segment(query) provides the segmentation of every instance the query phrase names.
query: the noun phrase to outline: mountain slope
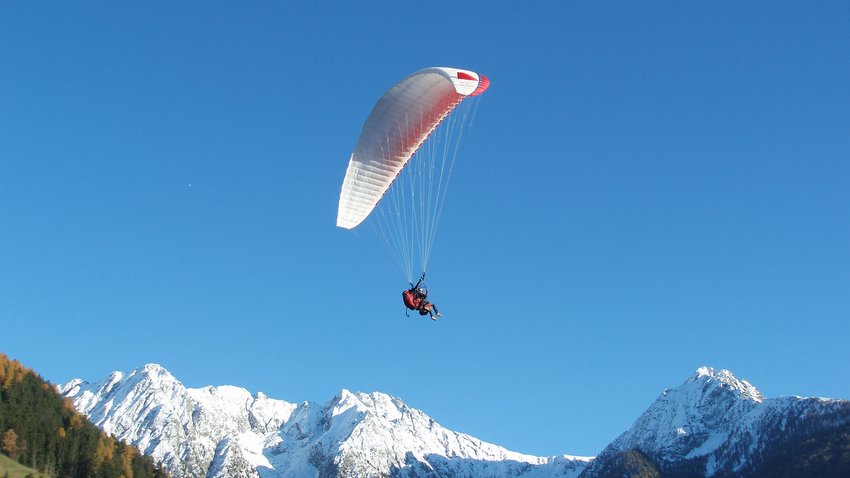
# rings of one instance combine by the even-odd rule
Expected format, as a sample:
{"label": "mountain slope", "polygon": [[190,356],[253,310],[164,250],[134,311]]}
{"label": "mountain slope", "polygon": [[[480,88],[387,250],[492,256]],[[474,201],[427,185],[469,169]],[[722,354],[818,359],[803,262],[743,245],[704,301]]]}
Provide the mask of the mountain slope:
{"label": "mountain slope", "polygon": [[291,419],[281,430],[281,443],[270,452],[270,459],[281,476],[303,476],[305,462],[315,468],[321,476],[359,477],[366,476],[425,476],[436,473],[442,476],[552,476],[557,468],[563,472],[560,476],[577,476],[588,460],[575,457],[543,458],[515,453],[464,434],[447,430],[422,412],[409,407],[400,400],[381,393],[352,393],[345,390],[321,407],[307,403],[298,408]]}
{"label": "mountain slope", "polygon": [[139,478],[168,476],[164,470],[149,457],[141,456],[137,449],[109,436],[76,411],[73,404],[59,395],[53,386],[45,381],[33,371],[0,353],[0,452],[7,456],[0,463],[0,469],[11,476],[30,473],[29,469],[51,476],[96,476],[106,478],[125,476],[134,476]]}
{"label": "mountain slope", "polygon": [[216,458],[216,469],[228,469],[224,462],[236,460],[234,453],[251,456],[261,464],[267,464],[260,454],[244,452],[239,445],[261,443],[274,434],[280,425],[288,419],[295,406],[283,401],[270,399],[262,394],[252,395],[243,389],[229,386],[188,389],[160,365],[150,364],[127,373],[115,372],[105,379],[94,384],[75,379],[60,388],[60,393],[72,399],[78,410],[86,415],[100,428],[139,447],[144,453],[162,461],[177,478],[205,476]]}
{"label": "mountain slope", "polygon": [[701,367],[680,386],[664,391],[634,423],[594,459],[569,456],[537,457],[520,454],[444,428],[421,411],[408,407],[403,401],[382,393],[354,393],[344,390],[324,404],[306,402],[296,405],[230,386],[188,389],[159,365],[151,365],[126,373],[116,372],[104,380],[93,384],[74,379],[59,390],[103,429],[141,447],[145,453],[163,461],[176,477],[222,477],[268,478],[285,477],[367,477],[520,478],[687,477],[850,476],[850,401],[794,397],[765,398],[749,382],[735,378],[730,371]]}
{"label": "mountain slope", "polygon": [[75,379],[60,388],[61,393],[73,399],[76,406],[103,429],[137,445],[146,453],[162,461],[176,477],[317,477],[410,476],[577,477],[590,459],[567,456],[542,458],[515,453],[464,434],[445,429],[421,411],[409,407],[400,400],[381,393],[352,393],[345,390],[323,405],[305,402],[297,406],[259,394],[253,396],[246,390],[230,386],[195,389],[186,388],[164,368],[152,364],[127,373],[115,372],[106,379],[94,384]]}
{"label": "mountain slope", "polygon": [[36,478],[49,478],[49,475],[39,473],[38,471],[23,465],[0,453],[0,476],[7,478],[24,478],[28,476]]}
{"label": "mountain slope", "polygon": [[[638,476],[637,469],[645,476],[685,477],[690,476],[764,476],[765,470],[788,467],[786,461],[799,458],[798,445],[813,441],[809,446],[814,450],[824,443],[824,436],[832,436],[832,448],[840,457],[820,468],[823,473],[833,469],[850,471],[850,401],[813,398],[789,397],[766,399],[748,382],[736,378],[728,371],[703,367],[678,387],[664,392],[635,422],[632,427],[607,446],[582,474],[584,478],[630,475]],[[819,460],[813,455],[797,476],[806,475]]]}

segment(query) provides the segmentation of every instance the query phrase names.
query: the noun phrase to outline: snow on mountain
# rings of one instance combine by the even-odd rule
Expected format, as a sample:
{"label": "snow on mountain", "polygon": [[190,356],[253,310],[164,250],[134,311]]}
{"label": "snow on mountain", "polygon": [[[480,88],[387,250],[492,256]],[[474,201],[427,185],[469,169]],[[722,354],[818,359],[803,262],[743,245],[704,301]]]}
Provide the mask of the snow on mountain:
{"label": "snow on mountain", "polygon": [[706,457],[706,475],[715,475],[740,476],[745,475],[769,461],[768,455],[780,453],[792,454],[800,451],[795,449],[800,442],[818,442],[816,436],[824,432],[828,433],[832,430],[839,430],[846,437],[850,431],[850,402],[843,400],[793,396],[766,399],[732,427],[727,442],[723,447],[719,447]]}
{"label": "snow on mountain", "polygon": [[162,461],[175,477],[333,477],[412,476],[570,478],[578,476],[590,460],[581,456],[539,457],[520,454],[444,428],[421,411],[411,408],[398,399],[382,393],[354,393],[344,390],[324,405],[306,402],[297,406],[259,394],[253,396],[244,389],[228,386],[187,389],[165,369],[156,364],[127,373],[115,372],[103,381],[92,383],[74,380],[59,388],[62,394],[72,398],[78,409],[104,430],[139,447],[146,453]]}
{"label": "snow on mountain", "polygon": [[702,367],[678,387],[663,392],[629,429],[608,445],[584,471],[583,478],[605,475],[601,470],[624,452],[638,450],[672,476],[700,470],[699,476],[745,476],[744,471],[757,469],[764,460],[766,450],[775,450],[786,441],[799,438],[795,433],[800,430],[809,431],[850,424],[850,405],[847,401],[813,398],[785,397],[766,399],[749,382],[735,378],[730,371]]}
{"label": "snow on mountain", "polygon": [[697,454],[704,454],[714,449],[725,441],[732,426],[764,400],[762,396],[749,382],[736,379],[729,371],[702,367],[677,388],[665,390],[657,400],[641,415],[631,428],[611,443],[608,448],[619,450],[639,449],[662,457],[679,458]]}
{"label": "snow on mountain", "polygon": [[76,408],[103,430],[135,445],[145,453],[163,462],[176,478],[205,476],[215,458],[215,466],[222,468],[224,462],[241,459],[253,465],[268,465],[259,451],[291,415],[295,405],[258,394],[254,396],[244,389],[229,386],[188,389],[160,365],[150,364],[128,373],[115,372],[102,381],[91,383],[76,379],[60,387],[60,393],[73,399]]}
{"label": "snow on mountain", "polygon": [[308,403],[301,405],[281,430],[282,443],[268,453],[275,469],[282,476],[315,476],[313,470],[304,468],[306,463],[319,472],[319,476],[359,477],[370,476],[461,476],[491,476],[495,477],[522,476],[577,476],[590,459],[574,457],[545,458],[515,453],[464,434],[448,430],[420,411],[409,407],[400,400],[381,393],[354,393],[345,390],[321,407]]}
{"label": "snow on mountain", "polygon": [[802,475],[822,474],[820,470],[839,470],[837,476],[846,476],[843,462],[830,461],[832,446],[840,447],[850,430],[850,401],[795,397],[765,398],[748,381],[736,379],[730,371],[701,367],[680,386],[662,392],[652,405],[596,458],[567,456],[539,457],[512,452],[468,435],[448,430],[422,412],[385,393],[354,393],[344,390],[324,404],[305,402],[297,405],[231,386],[187,388],[160,365],[148,365],[128,373],[116,372],[99,382],[72,381],[59,388],[62,395],[72,398],[76,407],[102,429],[138,447],[163,463],[176,478],[200,477],[217,478],[339,477],[552,478],[588,478],[630,475],[630,467],[654,468],[667,476],[769,476],[776,470],[795,468]]}

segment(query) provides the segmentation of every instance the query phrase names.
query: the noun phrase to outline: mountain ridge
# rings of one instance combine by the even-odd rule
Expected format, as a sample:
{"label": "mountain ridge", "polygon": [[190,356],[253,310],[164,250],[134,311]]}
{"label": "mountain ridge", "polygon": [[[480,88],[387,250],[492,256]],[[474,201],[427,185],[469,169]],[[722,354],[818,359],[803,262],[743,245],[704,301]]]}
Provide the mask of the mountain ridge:
{"label": "mountain ridge", "polygon": [[[594,457],[564,455],[543,457],[521,454],[445,428],[422,411],[408,406],[401,399],[379,392],[352,392],[344,388],[327,402],[290,403],[234,386],[187,388],[161,365],[149,364],[127,373],[116,372],[96,383],[72,380],[58,389],[106,431],[139,446],[150,455],[162,461],[177,478],[193,476],[262,478],[291,477],[432,477],[593,478],[617,476],[638,476],[645,472],[659,476],[753,476],[782,462],[781,449],[804,444],[823,433],[825,443],[850,451],[850,403],[845,400],[793,397],[765,398],[750,382],[735,377],[730,371],[701,366],[679,386],[664,390],[630,427]],[[817,461],[828,470],[850,468],[849,463]],[[827,453],[814,445],[812,454]]]}
{"label": "mountain ridge", "polygon": [[660,476],[678,477],[683,476],[756,476],[766,463],[765,457],[775,455],[778,448],[793,448],[790,443],[803,442],[820,433],[828,433],[833,429],[843,429],[847,438],[843,445],[847,451],[847,458],[837,469],[850,472],[850,401],[813,397],[788,397],[766,398],[747,381],[738,379],[727,370],[717,370],[710,367],[701,367],[677,388],[665,390],[627,430],[608,445],[582,473],[583,478],[621,475],[624,456],[630,458],[641,468],[648,466]]}
{"label": "mountain ridge", "polygon": [[464,434],[445,429],[422,411],[408,406],[401,399],[379,392],[353,392],[343,389],[323,405],[306,401],[299,404],[268,398],[261,391],[254,395],[242,388],[231,386],[186,388],[166,369],[156,364],[148,364],[129,372],[114,372],[101,381],[91,382],[75,379],[59,387],[60,393],[74,400],[75,405],[106,431],[134,443],[167,466],[176,478],[194,476],[313,476],[361,476],[376,473],[384,477],[398,470],[429,470],[459,466],[441,461],[438,457],[469,459],[483,464],[464,463],[463,467],[473,470],[497,466],[507,469],[548,467],[573,470],[576,477],[590,457],[539,457],[517,453]]}

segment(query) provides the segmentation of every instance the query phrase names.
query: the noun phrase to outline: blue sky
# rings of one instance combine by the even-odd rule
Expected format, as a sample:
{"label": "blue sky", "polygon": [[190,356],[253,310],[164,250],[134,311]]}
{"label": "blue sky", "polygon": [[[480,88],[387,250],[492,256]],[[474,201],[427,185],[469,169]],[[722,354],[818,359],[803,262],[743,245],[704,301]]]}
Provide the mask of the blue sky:
{"label": "blue sky", "polygon": [[[326,401],[341,388],[394,394],[451,428],[520,452],[542,455],[595,453],[629,426],[664,388],[676,386],[701,365],[728,368],[770,396],[798,394],[850,398],[850,129],[850,3],[838,2],[463,2],[326,4],[271,2],[153,2],[116,4],[27,2],[0,5],[0,347],[56,383],[76,377],[94,379],[156,361],[188,385],[233,384],[289,401]],[[380,94],[405,75],[427,66],[453,66],[481,72],[492,80],[458,158],[429,268],[431,294],[447,317],[439,322],[405,316],[399,296],[405,280],[367,245],[372,236],[334,228],[339,187],[362,124]]]}

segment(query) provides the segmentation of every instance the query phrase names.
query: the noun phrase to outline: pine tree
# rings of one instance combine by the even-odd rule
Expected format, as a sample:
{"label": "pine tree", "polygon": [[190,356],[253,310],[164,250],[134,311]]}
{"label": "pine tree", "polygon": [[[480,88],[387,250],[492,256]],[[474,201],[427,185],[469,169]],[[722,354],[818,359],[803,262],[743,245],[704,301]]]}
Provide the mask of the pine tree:
{"label": "pine tree", "polygon": [[52,386],[32,371],[0,354],[0,450],[21,463],[51,476],[70,477],[117,478],[122,475],[126,478],[167,478],[168,474],[149,457],[141,456],[137,449],[106,434],[78,413],[69,399],[63,399]]}

